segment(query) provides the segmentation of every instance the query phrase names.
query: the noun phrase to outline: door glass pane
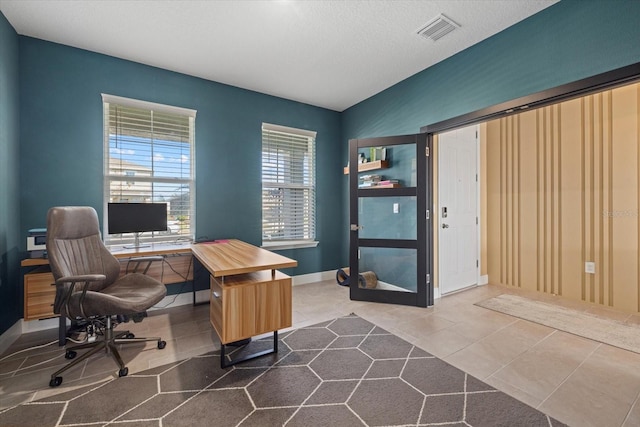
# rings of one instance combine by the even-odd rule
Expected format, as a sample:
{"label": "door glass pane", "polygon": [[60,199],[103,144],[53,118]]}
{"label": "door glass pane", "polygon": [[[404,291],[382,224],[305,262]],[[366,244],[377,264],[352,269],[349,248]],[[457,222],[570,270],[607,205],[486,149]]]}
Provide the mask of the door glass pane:
{"label": "door glass pane", "polygon": [[399,196],[397,197],[360,197],[358,207],[359,223],[361,227],[359,234],[359,238],[375,239],[396,239],[415,240],[417,235],[417,197],[413,196]]}
{"label": "door glass pane", "polygon": [[365,247],[359,247],[359,286],[377,290],[381,290],[417,293],[417,249],[393,248]]}
{"label": "door glass pane", "polygon": [[359,188],[364,189],[374,188],[413,187],[417,186],[417,178],[416,143],[409,144],[361,148],[358,150],[359,158]]}

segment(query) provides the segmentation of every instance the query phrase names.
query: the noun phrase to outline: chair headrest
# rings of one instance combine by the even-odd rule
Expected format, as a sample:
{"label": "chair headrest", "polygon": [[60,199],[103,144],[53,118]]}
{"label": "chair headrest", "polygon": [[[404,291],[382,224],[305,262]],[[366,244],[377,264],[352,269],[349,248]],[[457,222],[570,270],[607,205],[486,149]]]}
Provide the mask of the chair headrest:
{"label": "chair headrest", "polygon": [[54,207],[50,208],[47,214],[47,239],[77,239],[98,234],[100,233],[99,222],[97,213],[94,208],[85,206],[68,206],[64,207]]}

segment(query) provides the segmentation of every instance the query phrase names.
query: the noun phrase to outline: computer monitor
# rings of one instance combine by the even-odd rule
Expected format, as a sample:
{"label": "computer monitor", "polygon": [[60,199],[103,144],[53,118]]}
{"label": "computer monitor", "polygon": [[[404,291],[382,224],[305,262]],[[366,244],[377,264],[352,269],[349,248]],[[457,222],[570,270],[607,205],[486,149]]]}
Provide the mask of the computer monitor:
{"label": "computer monitor", "polygon": [[167,231],[167,203],[108,203],[108,234],[135,233],[135,247],[140,247],[139,240],[139,234],[143,232],[158,231]]}

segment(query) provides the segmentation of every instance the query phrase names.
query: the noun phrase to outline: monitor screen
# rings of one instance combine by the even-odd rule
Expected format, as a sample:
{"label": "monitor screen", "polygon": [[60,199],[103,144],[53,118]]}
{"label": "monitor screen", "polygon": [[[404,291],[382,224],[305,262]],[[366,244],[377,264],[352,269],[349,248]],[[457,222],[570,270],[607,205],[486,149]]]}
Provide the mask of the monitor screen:
{"label": "monitor screen", "polygon": [[152,231],[167,231],[167,203],[108,203],[108,234],[132,233],[136,233]]}

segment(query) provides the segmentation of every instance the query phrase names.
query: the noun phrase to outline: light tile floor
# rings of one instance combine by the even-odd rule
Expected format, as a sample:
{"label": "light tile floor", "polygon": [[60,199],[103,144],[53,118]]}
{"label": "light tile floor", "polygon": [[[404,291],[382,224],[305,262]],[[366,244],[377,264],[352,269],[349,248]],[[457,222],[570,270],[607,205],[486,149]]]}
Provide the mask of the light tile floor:
{"label": "light tile floor", "polygon": [[[640,316],[622,313],[589,304],[497,286],[482,286],[438,299],[432,308],[421,308],[350,301],[347,289],[328,281],[293,287],[293,328],[300,327],[354,313],[380,326],[486,382],[565,423],[573,426],[622,427],[640,426],[640,355],[479,307],[475,303],[503,293],[514,293],[584,311],[604,317],[636,324],[640,324]],[[0,360],[0,408],[5,408],[115,376],[116,365],[103,354],[97,355],[65,374],[63,385],[54,389],[47,387],[51,373],[66,362],[63,350],[55,344],[34,349]],[[138,335],[163,336],[168,346],[160,352],[153,343],[128,346],[121,352],[131,373],[218,349],[219,345],[210,325],[208,304],[194,307],[188,306],[152,311],[142,323],[121,325]],[[56,330],[24,334],[4,355],[56,340]]]}

